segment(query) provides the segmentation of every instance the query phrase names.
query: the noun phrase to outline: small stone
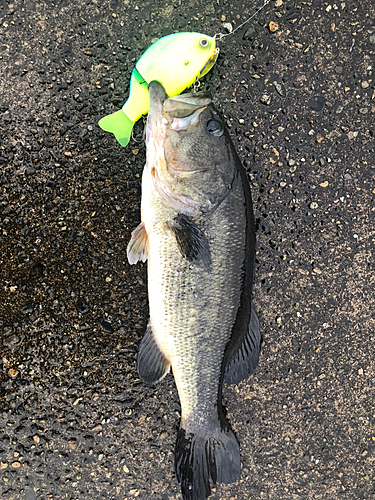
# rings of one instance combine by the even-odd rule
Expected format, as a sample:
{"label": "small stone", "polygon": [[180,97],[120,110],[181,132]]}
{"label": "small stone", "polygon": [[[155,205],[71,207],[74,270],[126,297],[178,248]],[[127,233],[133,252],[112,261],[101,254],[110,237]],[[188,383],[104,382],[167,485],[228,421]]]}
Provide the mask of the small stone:
{"label": "small stone", "polygon": [[320,187],[327,187],[329,183],[327,182],[329,181],[324,181],[324,182],[319,184]]}
{"label": "small stone", "polygon": [[367,114],[368,112],[368,108],[360,108],[359,111],[359,113],[363,114]]}
{"label": "small stone", "polygon": [[309,271],[305,270],[301,268],[298,269],[298,270],[301,274],[305,275],[309,275]]}
{"label": "small stone", "polygon": [[239,120],[238,120],[240,124],[244,124],[245,122],[245,120],[240,118]]}
{"label": "small stone", "polygon": [[276,0],[275,5],[275,7],[279,7],[283,5],[283,0]]}
{"label": "small stone", "polygon": [[280,96],[285,97],[286,95],[285,87],[281,84],[276,81],[274,81],[273,84],[277,92]]}
{"label": "small stone", "polygon": [[110,334],[114,333],[114,329],[110,323],[104,320],[100,320],[99,322],[101,326],[105,332]]}
{"label": "small stone", "polygon": [[275,22],[274,21],[270,21],[268,26],[269,30],[271,33],[275,32],[279,29],[279,25]]}
{"label": "small stone", "polygon": [[371,44],[375,44],[375,34],[374,34],[370,36],[369,40]]}
{"label": "small stone", "polygon": [[311,209],[315,209],[318,208],[318,204],[316,202],[312,202],[309,206]]}
{"label": "small stone", "polygon": [[363,88],[367,88],[369,87],[369,83],[367,81],[363,81],[361,84],[362,89]]}
{"label": "small stone", "polygon": [[5,347],[12,348],[16,346],[19,343],[20,339],[16,334],[12,334],[4,338],[3,343]]}
{"label": "small stone", "polygon": [[260,99],[260,102],[263,104],[268,106],[270,104],[271,100],[271,96],[267,94],[263,94]]}
{"label": "small stone", "polygon": [[254,40],[257,35],[258,34],[255,28],[250,26],[243,36],[243,39],[246,40]]}
{"label": "small stone", "polygon": [[85,300],[83,298],[79,298],[76,303],[76,306],[75,306],[77,310],[80,314],[84,314],[88,312],[89,311],[89,307]]}
{"label": "small stone", "polygon": [[286,20],[292,24],[295,23],[300,16],[300,11],[296,11],[292,12],[286,16]]}
{"label": "small stone", "polygon": [[15,378],[19,373],[19,371],[18,370],[10,369],[9,368],[9,373],[12,378]]}
{"label": "small stone", "polygon": [[16,461],[12,463],[12,467],[15,468],[20,468],[21,465],[20,462]]}
{"label": "small stone", "polygon": [[123,469],[125,473],[129,473],[129,469],[128,468],[124,463],[123,468]]}
{"label": "small stone", "polygon": [[139,151],[139,149],[136,149],[132,150],[133,155],[138,155]]}
{"label": "small stone", "polygon": [[352,140],[358,136],[358,131],[350,131],[347,135],[350,141],[351,140]]}
{"label": "small stone", "polygon": [[286,186],[286,182],[280,182],[280,187],[285,187]]}
{"label": "small stone", "polygon": [[23,314],[27,314],[32,313],[34,308],[35,304],[36,303],[32,302],[27,304],[23,307],[22,306],[21,313]]}
{"label": "small stone", "polygon": [[313,110],[318,112],[322,110],[324,106],[325,102],[325,98],[324,97],[319,95],[320,96],[315,96],[310,99],[309,104],[310,108]]}
{"label": "small stone", "polygon": [[223,28],[227,30],[228,33],[231,33],[233,30],[232,24],[228,22],[226,22],[222,24]]}

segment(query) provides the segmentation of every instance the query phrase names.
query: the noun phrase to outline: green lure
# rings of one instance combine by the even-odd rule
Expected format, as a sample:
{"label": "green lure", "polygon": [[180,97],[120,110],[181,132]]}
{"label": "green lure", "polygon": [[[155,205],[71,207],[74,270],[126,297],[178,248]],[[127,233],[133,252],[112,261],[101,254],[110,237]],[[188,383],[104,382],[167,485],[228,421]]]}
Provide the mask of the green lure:
{"label": "green lure", "polygon": [[176,96],[194,83],[196,79],[206,74],[216,62],[219,51],[214,38],[198,33],[176,33],[162,38],[153,43],[144,53],[136,64],[131,76],[129,97],[122,109],[104,117],[97,123],[105,131],[113,133],[120,145],[125,147],[129,142],[134,124],[140,117],[149,111],[149,101],[148,84],[155,79],[161,83],[170,97]]}

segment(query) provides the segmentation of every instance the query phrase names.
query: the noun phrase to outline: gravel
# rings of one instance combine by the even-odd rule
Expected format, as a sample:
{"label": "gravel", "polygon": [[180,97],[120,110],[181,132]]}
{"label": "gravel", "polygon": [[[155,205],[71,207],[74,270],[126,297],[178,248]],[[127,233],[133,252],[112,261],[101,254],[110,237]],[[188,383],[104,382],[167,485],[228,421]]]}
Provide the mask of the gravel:
{"label": "gravel", "polygon": [[[222,29],[222,17],[235,28],[255,11],[252,6],[235,1],[198,7],[189,2],[174,6],[125,2],[56,2],[16,0],[0,4],[2,99],[0,105],[0,325],[3,343],[1,358],[0,475],[2,498],[101,498],[181,500],[173,466],[173,453],[180,410],[172,374],[154,388],[141,383],[136,372],[136,351],[148,320],[146,265],[128,266],[125,247],[140,218],[140,180],[145,157],[142,119],[136,126],[132,143],[125,150],[97,126],[98,119],[122,106],[127,97],[131,72],[137,59],[155,38],[176,31],[197,31],[213,35]],[[200,88],[212,91],[216,105],[221,109],[251,185],[257,229],[254,302],[259,315],[263,341],[260,363],[255,375],[237,387],[224,387],[224,404],[241,445],[242,479],[235,485],[219,485],[212,499],[374,499],[374,423],[372,391],[374,384],[374,288],[372,223],[375,209],[374,182],[374,4],[368,0],[361,3],[289,2],[271,2],[255,19],[221,42],[218,63],[204,78]],[[277,18],[278,30],[271,34],[268,24]]]}

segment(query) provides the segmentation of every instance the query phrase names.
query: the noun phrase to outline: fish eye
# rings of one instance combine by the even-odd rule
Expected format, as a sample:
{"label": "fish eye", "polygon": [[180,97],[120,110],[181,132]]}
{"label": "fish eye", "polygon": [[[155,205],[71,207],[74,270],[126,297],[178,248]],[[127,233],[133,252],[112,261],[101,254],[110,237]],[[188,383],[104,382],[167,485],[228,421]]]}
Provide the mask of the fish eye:
{"label": "fish eye", "polygon": [[223,126],[221,122],[216,120],[209,120],[207,123],[206,128],[207,126],[207,131],[212,135],[219,137],[223,135],[224,131],[224,130]]}
{"label": "fish eye", "polygon": [[204,38],[200,39],[200,42],[199,42],[202,47],[204,47],[204,48],[208,46],[208,40]]}

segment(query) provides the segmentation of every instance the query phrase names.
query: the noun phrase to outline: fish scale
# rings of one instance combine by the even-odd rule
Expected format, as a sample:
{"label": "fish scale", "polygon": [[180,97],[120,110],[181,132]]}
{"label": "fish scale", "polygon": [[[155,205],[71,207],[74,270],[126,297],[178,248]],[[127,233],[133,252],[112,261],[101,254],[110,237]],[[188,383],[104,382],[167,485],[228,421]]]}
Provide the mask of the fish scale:
{"label": "fish scale", "polygon": [[[238,177],[236,183],[240,203],[233,197],[227,197],[213,215],[208,224],[202,224],[210,243],[212,262],[211,269],[204,269],[203,265],[193,265],[181,257],[173,235],[165,231],[163,221],[168,220],[170,213],[157,198],[153,204],[154,220],[146,223],[148,231],[152,236],[149,241],[149,252],[148,275],[150,311],[151,322],[156,342],[171,363],[182,406],[182,421],[185,428],[194,428],[195,423],[194,418],[202,407],[216,408],[217,403],[222,361],[226,345],[229,341],[238,305],[241,288],[242,263],[245,257],[245,215],[243,192]],[[231,214],[231,220],[225,220],[226,214]],[[192,310],[196,321],[191,322]],[[237,207],[237,217],[232,216]]]}

